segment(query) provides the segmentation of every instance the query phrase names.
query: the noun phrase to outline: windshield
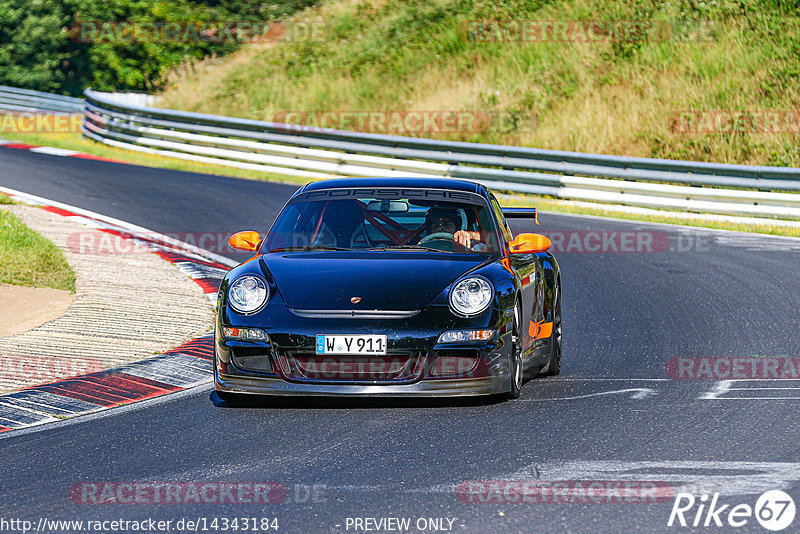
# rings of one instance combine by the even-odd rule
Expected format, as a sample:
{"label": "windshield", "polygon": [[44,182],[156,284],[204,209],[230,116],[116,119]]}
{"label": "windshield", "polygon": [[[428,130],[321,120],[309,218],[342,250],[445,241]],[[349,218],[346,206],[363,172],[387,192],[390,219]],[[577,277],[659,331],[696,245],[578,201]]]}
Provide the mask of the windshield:
{"label": "windshield", "polygon": [[499,251],[496,228],[488,204],[481,196],[469,193],[416,189],[344,190],[311,191],[297,196],[281,212],[261,249],[261,253],[291,250],[405,250],[475,254],[493,254]]}

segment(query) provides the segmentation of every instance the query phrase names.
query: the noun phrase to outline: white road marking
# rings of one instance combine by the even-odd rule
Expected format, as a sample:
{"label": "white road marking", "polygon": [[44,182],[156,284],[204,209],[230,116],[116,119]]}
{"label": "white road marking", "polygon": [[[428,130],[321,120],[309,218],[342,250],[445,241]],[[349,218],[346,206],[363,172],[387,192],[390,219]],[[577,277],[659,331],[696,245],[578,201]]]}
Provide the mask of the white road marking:
{"label": "white road marking", "polygon": [[717,382],[712,390],[702,394],[697,398],[707,400],[719,399],[721,395],[723,395],[730,390],[731,380],[724,380]]}
{"label": "white road marking", "polygon": [[[689,461],[658,460],[654,461],[602,461],[553,461],[535,465],[542,480],[619,480],[667,482],[672,484],[675,492],[685,492],[697,494],[718,492],[722,495],[740,495],[759,494],[772,489],[788,490],[800,480],[800,463],[790,462]],[[498,479],[501,480],[530,480],[531,465],[527,465]]]}
{"label": "white road marking", "polygon": [[[94,228],[120,230],[134,237],[132,241],[139,243],[151,250],[167,250],[189,258],[194,257],[205,262],[213,260],[228,266],[235,266],[237,262],[206,250],[153,231],[91,211],[0,186],[0,190],[27,204],[57,207],[72,212],[70,218]],[[115,369],[177,386],[185,391],[210,384],[212,371],[210,362],[182,354],[171,354],[169,358],[147,358]],[[21,392],[14,392],[6,398],[0,395],[0,426],[11,427],[14,431],[9,434],[18,435],[22,429],[38,427],[46,423],[55,424],[60,420],[51,414],[68,417],[75,415],[90,414],[113,408],[115,413],[121,408],[92,405],[73,412],[58,407],[48,409],[46,403],[38,404],[27,398],[20,398]],[[189,274],[203,274],[211,278],[220,278],[224,270],[204,266]],[[206,294],[212,306],[216,304],[216,292]],[[182,264],[177,267],[185,273],[189,262],[172,262]],[[172,369],[182,362],[179,371]],[[174,398],[177,392],[172,392],[168,395]],[[8,436],[4,431],[0,439]],[[141,398],[134,402],[141,405]],[[154,360],[159,360],[154,364],[150,363]]]}
{"label": "white road marking", "polygon": [[522,402],[533,402],[556,401],[575,400],[608,395],[626,393],[633,393],[630,398],[635,399],[642,399],[656,394],[655,390],[648,388],[629,388],[618,390],[592,393],[588,394],[565,397],[532,398],[520,399],[518,400]]}
{"label": "white road marking", "polygon": [[24,202],[36,205],[43,205],[55,207],[70,211],[85,218],[95,219],[112,227],[126,232],[135,237],[139,236],[148,241],[156,240],[187,253],[196,255],[205,260],[211,259],[226,266],[233,267],[240,263],[226,257],[181,241],[161,233],[92,211],[9,188],[0,187],[0,191],[11,195]]}
{"label": "white road marking", "polygon": [[[513,471],[497,474],[474,475],[470,479],[419,488],[404,488],[396,484],[381,486],[385,490],[397,489],[409,493],[454,493],[459,484],[470,481],[515,481],[519,482],[590,481],[606,481],[659,482],[671,485],[674,493],[684,492],[698,495],[718,493],[725,496],[746,495],[756,495],[774,489],[789,490],[800,481],[800,463],[790,462],[762,462],[673,460],[635,461],[595,460],[585,461],[554,460],[541,463],[527,464]],[[337,489],[373,491],[378,488],[366,486],[335,486],[330,489]]]}
{"label": "white road marking", "polygon": [[35,147],[28,150],[31,152],[59,156],[72,156],[81,152],[65,149],[53,147],[40,146],[42,147]]}
{"label": "white road marking", "polygon": [[0,402],[0,420],[5,426],[9,423],[16,425],[39,424],[43,422],[50,422],[57,421],[57,418],[26,406],[21,406],[14,403],[10,403]]}
{"label": "white road marking", "polygon": [[764,390],[789,390],[800,391],[800,388],[774,387],[755,387],[751,388],[730,388],[730,390],[735,391],[743,391]]}
{"label": "white road marking", "polygon": [[668,382],[672,382],[675,380],[671,378],[580,378],[557,377],[553,378],[536,379],[536,383],[560,382],[569,381],[577,381],[581,382],[586,381],[615,381],[634,382],[645,381]]}
{"label": "white road marking", "polygon": [[34,425],[18,428],[11,431],[0,433],[0,440],[17,437],[21,435],[53,429],[103,418],[115,416],[132,411],[137,411],[168,402],[172,402],[188,396],[211,392],[213,388],[210,383],[202,383],[191,388],[179,390],[152,398],[112,407],[98,406],[96,410],[82,412],[76,416],[54,421],[47,424],[38,423]]}
{"label": "white road marking", "polygon": [[[700,395],[697,399],[706,400],[800,400],[800,379],[776,379],[772,380],[754,379],[744,379],[740,380],[726,380],[718,381],[712,389]],[[741,396],[731,396],[726,394],[736,391],[754,392],[769,391],[794,391],[798,392],[798,396]],[[735,385],[746,385],[747,382],[755,382],[759,384],[767,383],[796,384],[796,387],[776,387],[768,386],[764,387],[754,385],[746,387],[732,387]]]}

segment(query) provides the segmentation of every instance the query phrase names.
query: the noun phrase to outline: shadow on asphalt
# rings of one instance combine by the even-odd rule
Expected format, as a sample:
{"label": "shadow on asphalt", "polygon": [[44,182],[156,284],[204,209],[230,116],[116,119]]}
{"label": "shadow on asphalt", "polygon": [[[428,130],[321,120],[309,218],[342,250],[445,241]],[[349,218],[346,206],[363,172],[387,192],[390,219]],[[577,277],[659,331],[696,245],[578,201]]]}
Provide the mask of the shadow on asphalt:
{"label": "shadow on asphalt", "polygon": [[259,409],[327,409],[325,410],[408,408],[433,408],[489,406],[505,402],[504,396],[429,398],[359,398],[282,396],[241,395],[234,398],[221,400],[213,390],[208,397],[216,407],[232,409],[240,408]]}

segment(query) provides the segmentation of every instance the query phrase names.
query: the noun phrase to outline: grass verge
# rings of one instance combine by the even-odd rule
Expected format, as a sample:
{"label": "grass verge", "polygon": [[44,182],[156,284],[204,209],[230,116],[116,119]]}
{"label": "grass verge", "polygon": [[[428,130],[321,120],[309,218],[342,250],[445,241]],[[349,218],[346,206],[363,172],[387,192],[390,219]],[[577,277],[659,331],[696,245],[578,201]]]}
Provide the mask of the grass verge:
{"label": "grass verge", "polygon": [[[75,292],[75,274],[64,258],[62,252],[49,240],[25,226],[20,220],[6,209],[0,209],[0,283],[5,283],[33,287],[47,287]],[[0,194],[0,203],[5,205],[13,203],[8,196]]]}
{"label": "grass verge", "polygon": [[[229,55],[188,64],[172,73],[170,86],[160,95],[162,107],[264,120],[287,120],[311,126],[317,124],[352,129],[596,153],[702,161],[800,167],[797,115],[800,89],[800,21],[797,0],[634,1],[600,0],[327,0],[294,16],[300,20],[317,21],[317,31],[307,39],[288,39],[272,44],[250,44]],[[426,127],[424,121],[393,126],[392,114],[456,111],[490,120],[467,121],[465,127]],[[559,21],[598,31],[585,37],[532,31],[527,39],[505,27],[547,28],[546,21]],[[613,21],[651,23],[655,31],[627,34],[615,33]],[[384,112],[377,121],[356,119],[354,112]]]}

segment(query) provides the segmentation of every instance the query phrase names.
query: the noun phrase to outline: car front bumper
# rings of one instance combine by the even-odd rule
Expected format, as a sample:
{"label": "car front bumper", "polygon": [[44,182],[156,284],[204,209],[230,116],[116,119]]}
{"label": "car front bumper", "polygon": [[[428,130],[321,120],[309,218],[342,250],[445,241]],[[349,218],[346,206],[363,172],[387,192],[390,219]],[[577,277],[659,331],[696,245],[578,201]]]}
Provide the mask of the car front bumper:
{"label": "car front bumper", "polygon": [[510,374],[466,379],[451,379],[421,380],[415,383],[370,385],[309,383],[294,383],[281,378],[251,377],[224,375],[215,372],[215,386],[217,391],[232,393],[291,396],[334,396],[357,397],[447,397],[493,395],[507,392],[510,388],[511,380]]}
{"label": "car front bumper", "polygon": [[[261,328],[269,335],[265,341],[237,341],[221,336],[221,330],[229,325],[225,313],[218,314],[215,341],[214,376],[216,390],[221,392],[268,395],[379,397],[438,397],[473,396],[501,394],[511,390],[511,333],[508,327],[510,319],[505,310],[495,310],[480,317],[468,319],[454,319],[449,309],[419,314],[408,319],[325,319],[300,317],[279,308],[271,315],[268,328],[255,321],[245,326]],[[344,366],[331,376],[322,372],[313,376],[302,371],[302,359],[314,359],[315,334],[367,334],[376,332],[388,334],[388,350],[386,359],[408,363],[401,372],[382,378],[348,375]],[[456,329],[481,329],[491,328],[497,333],[491,340],[469,343],[441,344],[437,341],[442,331]],[[462,367],[456,362],[459,358],[470,358],[476,362],[474,367]],[[359,356],[349,356],[347,360],[358,361]]]}

